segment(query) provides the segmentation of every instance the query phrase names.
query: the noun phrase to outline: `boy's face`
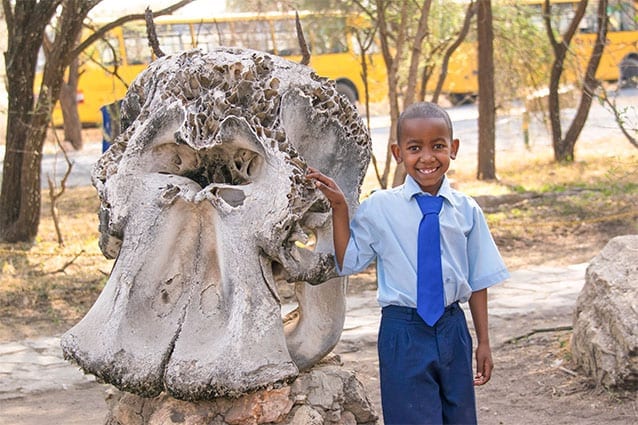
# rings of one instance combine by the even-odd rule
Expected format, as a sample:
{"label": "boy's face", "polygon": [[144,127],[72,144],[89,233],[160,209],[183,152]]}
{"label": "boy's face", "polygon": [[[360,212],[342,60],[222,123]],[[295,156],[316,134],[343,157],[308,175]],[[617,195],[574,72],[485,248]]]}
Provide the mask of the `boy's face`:
{"label": "boy's face", "polygon": [[402,121],[398,144],[392,145],[392,152],[397,163],[403,163],[407,172],[419,185],[424,192],[436,194],[449,167],[451,159],[456,159],[459,143],[458,139],[450,140],[451,130],[443,118],[411,118]]}

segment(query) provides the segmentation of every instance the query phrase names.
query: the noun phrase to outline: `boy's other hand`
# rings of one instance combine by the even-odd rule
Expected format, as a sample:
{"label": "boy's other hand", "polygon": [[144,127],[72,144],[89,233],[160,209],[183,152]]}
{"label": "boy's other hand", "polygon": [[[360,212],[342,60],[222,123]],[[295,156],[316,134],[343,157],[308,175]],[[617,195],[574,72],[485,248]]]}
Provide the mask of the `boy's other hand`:
{"label": "boy's other hand", "polygon": [[315,181],[315,186],[325,195],[333,209],[343,206],[347,206],[344,194],[334,180],[326,176],[314,168],[308,166],[308,172],[306,176],[307,178]]}
{"label": "boy's other hand", "polygon": [[489,345],[483,344],[479,344],[476,351],[477,372],[474,378],[474,385],[477,386],[484,385],[490,380],[492,371],[494,366]]}

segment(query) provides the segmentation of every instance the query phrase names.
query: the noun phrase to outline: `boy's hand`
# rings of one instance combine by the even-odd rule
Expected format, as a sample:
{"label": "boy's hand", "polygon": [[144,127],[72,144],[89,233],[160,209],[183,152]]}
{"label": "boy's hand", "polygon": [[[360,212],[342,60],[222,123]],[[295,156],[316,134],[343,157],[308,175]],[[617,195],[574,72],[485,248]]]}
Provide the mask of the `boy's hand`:
{"label": "boy's hand", "polygon": [[330,178],[326,176],[314,168],[308,166],[307,178],[314,180],[317,188],[325,195],[333,209],[343,206],[347,206],[344,194],[336,183]]}
{"label": "boy's hand", "polygon": [[479,343],[476,350],[477,372],[474,378],[474,385],[477,386],[484,385],[490,380],[492,371],[494,367],[491,354],[491,350],[489,345]]}
{"label": "boy's hand", "polygon": [[332,208],[333,228],[333,238],[336,262],[341,270],[343,264],[343,260],[350,236],[348,204],[342,191],[334,181],[320,172],[316,169],[308,167],[307,178],[314,180],[316,186],[327,198]]}

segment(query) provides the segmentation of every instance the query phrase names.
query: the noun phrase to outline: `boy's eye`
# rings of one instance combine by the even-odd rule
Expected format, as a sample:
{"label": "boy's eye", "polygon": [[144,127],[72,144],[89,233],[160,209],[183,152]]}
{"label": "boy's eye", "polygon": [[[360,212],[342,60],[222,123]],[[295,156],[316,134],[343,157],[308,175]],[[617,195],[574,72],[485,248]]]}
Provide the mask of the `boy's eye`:
{"label": "boy's eye", "polygon": [[416,152],[420,150],[420,147],[415,145],[413,146],[408,146],[408,151],[412,152]]}
{"label": "boy's eye", "polygon": [[439,150],[445,149],[446,145],[442,143],[438,143],[434,145],[434,149]]}

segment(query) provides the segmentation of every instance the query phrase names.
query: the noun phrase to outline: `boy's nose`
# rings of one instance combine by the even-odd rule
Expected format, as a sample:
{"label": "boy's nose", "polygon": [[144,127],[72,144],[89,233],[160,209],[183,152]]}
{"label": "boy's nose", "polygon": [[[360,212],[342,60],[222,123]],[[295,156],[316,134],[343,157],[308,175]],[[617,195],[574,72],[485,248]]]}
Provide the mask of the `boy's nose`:
{"label": "boy's nose", "polygon": [[435,159],[434,153],[431,150],[427,149],[423,149],[421,153],[420,160],[423,161],[431,161]]}

